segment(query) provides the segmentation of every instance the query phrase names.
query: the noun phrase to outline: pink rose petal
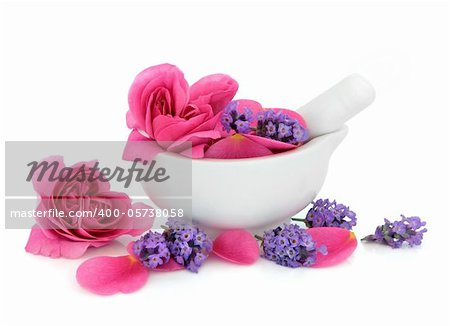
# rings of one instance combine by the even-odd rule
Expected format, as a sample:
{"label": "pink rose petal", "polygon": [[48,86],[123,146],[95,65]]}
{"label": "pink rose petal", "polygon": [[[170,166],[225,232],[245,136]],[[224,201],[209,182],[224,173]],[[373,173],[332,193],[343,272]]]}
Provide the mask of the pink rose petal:
{"label": "pink rose petal", "polygon": [[153,138],[153,130],[151,120],[156,117],[151,115],[155,112],[148,112],[149,106],[149,99],[152,94],[165,90],[170,93],[171,104],[171,108],[177,115],[186,106],[188,101],[189,87],[182,72],[176,66],[169,64],[163,64],[147,68],[137,75],[129,91],[128,99],[130,111],[127,116],[127,123],[134,128],[144,130]]}
{"label": "pink rose petal", "polygon": [[[159,266],[155,269],[152,269],[152,271],[162,272],[166,272],[180,270],[185,268],[181,265],[177,263],[174,259],[170,258],[170,260],[165,264]],[[132,248],[134,243],[134,241],[133,241],[129,243],[128,244],[126,248],[129,255],[133,257],[134,259],[139,260],[134,253]]]}
{"label": "pink rose petal", "polygon": [[179,153],[179,154],[187,157],[196,159],[199,158],[203,158],[205,154],[205,148],[208,146],[205,144],[200,144],[202,145],[197,145],[183,151]]}
{"label": "pink rose petal", "polygon": [[236,134],[220,140],[211,146],[205,153],[205,158],[226,159],[250,158],[255,157],[265,156],[273,154],[269,149],[264,146],[257,143],[246,137],[247,135]]}
{"label": "pink rose petal", "polygon": [[258,243],[251,233],[242,229],[223,231],[214,241],[213,246],[213,253],[223,259],[236,264],[253,264],[259,258],[259,247]]}
{"label": "pink rose petal", "polygon": [[318,254],[316,262],[312,267],[326,267],[338,264],[342,262],[352,255],[357,246],[357,240],[354,233],[346,229],[334,227],[317,227],[315,228],[311,228],[306,230],[312,237],[314,241],[316,241],[318,246],[324,244],[327,248],[328,254],[326,255]]}
{"label": "pink rose petal", "polygon": [[133,256],[128,255],[126,256],[112,257],[104,256],[91,258],[81,264],[78,268],[76,274],[76,278],[79,284],[84,288],[93,293],[101,295],[111,295],[119,292],[126,293],[136,292],[146,284],[149,274],[149,270],[144,267],[140,262],[136,260]]}
{"label": "pink rose petal", "polygon": [[165,151],[156,141],[150,141],[147,137],[143,135],[135,129],[130,132],[130,134],[122,154],[122,158],[129,161],[133,161],[138,158],[140,161],[145,160],[150,161],[154,160],[157,155]]}
{"label": "pink rose petal", "polygon": [[57,179],[52,181],[50,177],[53,171],[53,166],[57,166],[54,169],[55,171],[54,176],[58,176],[61,170],[65,167],[64,158],[61,156],[51,156],[42,160],[37,164],[44,163],[48,163],[50,168],[45,171],[42,175],[42,178],[38,178],[41,176],[41,171],[44,171],[44,169],[37,169],[35,173],[33,174],[32,179],[33,186],[35,190],[40,196],[45,197],[49,197],[53,195],[53,190],[58,181]]}
{"label": "pink rose petal", "polygon": [[252,100],[243,99],[239,100],[232,101],[237,103],[236,108],[238,111],[242,113],[246,108],[252,111],[253,121],[249,124],[253,127],[257,127],[256,126],[258,122],[257,116],[258,118],[258,112],[264,110],[260,103]]}
{"label": "pink rose petal", "polygon": [[202,144],[207,144],[213,139],[217,139],[221,137],[221,134],[216,130],[207,130],[205,131],[197,131],[185,136],[174,142],[167,148],[168,151],[175,152],[181,152]]}
{"label": "pink rose petal", "polygon": [[202,78],[191,86],[189,91],[190,93],[190,102],[198,106],[205,103],[210,105],[214,114],[219,112],[224,109],[227,104],[232,100],[238,89],[238,83],[228,75],[222,74],[212,74],[214,75],[209,75]]}
{"label": "pink rose petal", "polygon": [[87,250],[90,246],[95,247],[100,247],[109,243],[107,242],[91,241],[73,241],[57,237],[51,238],[47,237],[43,231],[38,227],[32,227],[29,238],[25,248],[27,252],[37,255],[41,255],[53,258],[61,258],[59,257],[74,259],[81,257]]}

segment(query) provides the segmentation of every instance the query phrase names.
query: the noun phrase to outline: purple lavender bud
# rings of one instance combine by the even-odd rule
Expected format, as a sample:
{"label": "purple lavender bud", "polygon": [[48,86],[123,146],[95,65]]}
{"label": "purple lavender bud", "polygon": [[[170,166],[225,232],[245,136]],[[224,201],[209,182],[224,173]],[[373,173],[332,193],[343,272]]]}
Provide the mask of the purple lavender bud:
{"label": "purple lavender bud", "polygon": [[253,114],[251,110],[247,107],[244,108],[242,113],[237,109],[238,103],[237,101],[231,101],[226,107],[223,112],[221,118],[221,122],[224,130],[229,133],[233,130],[238,133],[245,134],[250,132],[250,123],[253,119]]}
{"label": "purple lavender bud", "polygon": [[422,222],[420,218],[418,217],[409,217],[407,218],[402,215],[401,214],[402,220],[406,221],[413,230],[417,230],[421,227],[426,225],[426,222]]}
{"label": "purple lavender bud", "polygon": [[395,249],[401,247],[405,241],[411,247],[420,245],[422,241],[424,232],[427,232],[427,228],[421,228],[427,224],[418,217],[406,217],[401,214],[401,220],[392,222],[387,219],[384,219],[384,224],[377,227],[374,234],[364,237],[361,241],[374,242],[387,245]]}
{"label": "purple lavender bud", "polygon": [[276,125],[274,125],[272,121],[268,121],[266,125],[266,135],[271,137],[276,135],[277,130]]}
{"label": "purple lavender bud", "polygon": [[167,240],[167,246],[175,261],[184,266],[189,270],[193,272],[197,272],[201,265],[207,258],[212,249],[212,242],[205,233],[197,227],[179,219],[169,218],[167,224],[169,229],[164,232]]}
{"label": "purple lavender bud", "polygon": [[278,135],[279,139],[284,139],[282,138],[288,137],[292,135],[291,129],[293,128],[289,126],[284,124],[285,123],[279,123],[278,128]]}
{"label": "purple lavender bud", "polygon": [[250,132],[250,126],[248,121],[237,120],[235,123],[236,127],[236,130],[238,133],[245,134]]}
{"label": "purple lavender bud", "polygon": [[226,113],[223,113],[221,117],[221,122],[225,131],[227,131],[229,133],[231,130],[231,124],[233,123],[233,119],[231,115]]}
{"label": "purple lavender bud", "polygon": [[307,129],[303,128],[299,125],[295,125],[292,130],[292,134],[295,141],[298,142],[302,142],[308,139],[308,133]]}
{"label": "purple lavender bud", "polygon": [[143,236],[133,244],[132,250],[135,255],[141,262],[144,266],[148,268],[153,269],[169,261],[170,255],[167,245],[166,241],[163,235],[155,232],[149,231]]}
{"label": "purple lavender bud", "polygon": [[258,119],[256,131],[256,135],[267,138],[292,144],[298,144],[307,140],[309,136],[307,129],[300,124],[297,120],[293,119],[281,111],[276,113],[272,110],[266,110],[258,113]]}
{"label": "purple lavender bud", "polygon": [[325,255],[327,254],[325,245],[317,248],[316,243],[308,233],[297,225],[293,224],[285,224],[281,227],[279,227],[270,231],[266,231],[262,239],[263,257],[280,265],[294,268],[311,266],[315,263],[318,252]]}
{"label": "purple lavender bud", "polygon": [[317,201],[313,202],[313,206],[308,212],[306,216],[305,223],[307,227],[339,227],[351,230],[353,226],[355,226],[357,221],[356,214],[352,211],[345,205],[336,203],[336,201],[331,201],[328,199],[318,199]]}

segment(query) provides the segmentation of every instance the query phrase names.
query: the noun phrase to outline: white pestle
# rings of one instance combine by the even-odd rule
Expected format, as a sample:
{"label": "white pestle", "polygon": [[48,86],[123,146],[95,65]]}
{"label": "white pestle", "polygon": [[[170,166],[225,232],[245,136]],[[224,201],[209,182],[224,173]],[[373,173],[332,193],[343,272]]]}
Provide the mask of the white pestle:
{"label": "white pestle", "polygon": [[302,115],[306,122],[310,134],[310,138],[312,138],[332,132],[341,128],[345,122],[364,109],[374,101],[375,97],[375,91],[372,85],[363,77],[357,74],[352,74],[347,77],[296,111]]}

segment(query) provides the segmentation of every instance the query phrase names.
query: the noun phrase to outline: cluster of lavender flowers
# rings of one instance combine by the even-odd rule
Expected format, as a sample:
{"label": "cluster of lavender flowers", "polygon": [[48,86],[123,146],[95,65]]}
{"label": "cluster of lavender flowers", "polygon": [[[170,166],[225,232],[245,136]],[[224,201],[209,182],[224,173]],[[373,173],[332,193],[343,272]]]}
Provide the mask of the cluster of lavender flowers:
{"label": "cluster of lavender flowers", "polygon": [[373,235],[369,235],[360,240],[362,241],[375,242],[387,245],[393,248],[400,248],[405,241],[410,246],[417,246],[421,244],[423,238],[423,234],[427,232],[427,228],[421,228],[427,224],[418,217],[406,217],[401,214],[402,220],[391,222],[387,219],[383,220],[385,221],[384,225],[378,226]]}
{"label": "cluster of lavender flowers", "polygon": [[184,266],[189,270],[193,272],[197,272],[199,268],[207,258],[212,249],[212,242],[205,233],[197,227],[180,220],[169,218],[167,224],[169,229],[164,232],[169,250],[176,262]]}
{"label": "cluster of lavender flowers", "polygon": [[297,120],[291,118],[286,114],[282,112],[275,113],[273,110],[266,110],[258,113],[258,120],[256,130],[256,135],[259,136],[291,144],[297,144],[305,141],[309,138],[308,130],[301,125]]}
{"label": "cluster of lavender flowers", "polygon": [[282,227],[278,227],[270,231],[266,231],[262,239],[263,257],[275,262],[280,265],[294,268],[299,267],[305,267],[313,265],[316,261],[317,255],[318,252],[325,255],[327,254],[327,248],[323,245],[318,248],[315,241],[312,238],[305,230],[294,224],[286,224]]}
{"label": "cluster of lavender flowers", "polygon": [[221,117],[221,122],[223,127],[225,131],[230,132],[232,129],[238,133],[245,134],[251,132],[250,123],[253,119],[252,112],[249,108],[245,107],[243,113],[240,113],[237,108],[238,102],[236,101],[231,101],[226,107]]}
{"label": "cluster of lavender flowers", "polygon": [[303,221],[307,227],[338,227],[347,229],[352,231],[352,227],[355,226],[357,221],[355,212],[351,211],[348,206],[331,201],[328,199],[318,199],[317,201],[313,202],[313,206],[308,212],[304,220],[296,219],[294,218],[293,220]]}
{"label": "cluster of lavender flowers", "polygon": [[189,270],[193,272],[197,272],[201,265],[207,258],[212,249],[212,241],[205,233],[197,227],[175,218],[169,218],[166,229],[163,234],[150,231],[135,242],[132,248],[134,254],[142,263],[147,268],[153,269],[168,262],[172,255],[176,262],[184,266]]}
{"label": "cluster of lavender flowers", "polygon": [[165,237],[161,234],[154,232],[150,231],[147,233],[134,243],[132,249],[134,253],[139,259],[145,267],[149,268],[154,269],[160,265],[164,264],[168,262],[170,258],[170,253],[166,241]]}

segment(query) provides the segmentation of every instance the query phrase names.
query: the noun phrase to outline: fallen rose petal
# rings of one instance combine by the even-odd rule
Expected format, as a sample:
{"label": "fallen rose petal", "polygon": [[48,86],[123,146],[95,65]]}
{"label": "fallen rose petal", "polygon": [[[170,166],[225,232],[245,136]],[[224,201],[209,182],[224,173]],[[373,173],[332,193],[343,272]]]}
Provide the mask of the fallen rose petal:
{"label": "fallen rose petal", "polygon": [[223,231],[213,242],[213,253],[219,257],[227,261],[238,264],[253,264],[259,257],[259,247],[258,243],[251,233],[242,229]]}
{"label": "fallen rose petal", "polygon": [[268,149],[264,146],[257,143],[246,137],[247,135],[236,134],[220,140],[211,146],[205,153],[205,158],[225,159],[229,159],[248,158],[265,156],[274,154]]}
{"label": "fallen rose petal", "polygon": [[90,246],[95,247],[100,247],[108,244],[108,242],[88,241],[72,241],[57,237],[53,238],[48,238],[41,228],[34,226],[31,230],[29,238],[25,248],[27,252],[37,255],[41,255],[53,258],[59,258],[61,257],[71,259],[75,259],[81,257],[87,250]]}
{"label": "fallen rose petal", "polygon": [[326,267],[338,264],[342,262],[352,255],[357,246],[357,240],[354,233],[346,229],[334,227],[318,227],[314,228],[310,228],[306,230],[317,244],[317,246],[326,245],[328,254],[325,255],[318,253],[316,263],[311,267]]}
{"label": "fallen rose petal", "polygon": [[[150,270],[154,271],[161,272],[166,272],[180,270],[185,268],[185,267],[177,263],[174,259],[170,258],[168,262],[166,264],[160,265],[156,268]],[[139,259],[134,253],[132,248],[133,248],[134,241],[133,241],[129,243],[128,244],[126,248],[130,256],[139,261]]]}
{"label": "fallen rose petal", "polygon": [[112,257],[106,256],[96,257],[89,259],[81,264],[78,268],[76,274],[76,278],[79,284],[84,288],[93,293],[101,295],[111,295],[120,292],[125,293],[129,293],[137,291],[145,285],[149,275],[149,271],[138,261],[132,256],[128,255],[126,256]]}

